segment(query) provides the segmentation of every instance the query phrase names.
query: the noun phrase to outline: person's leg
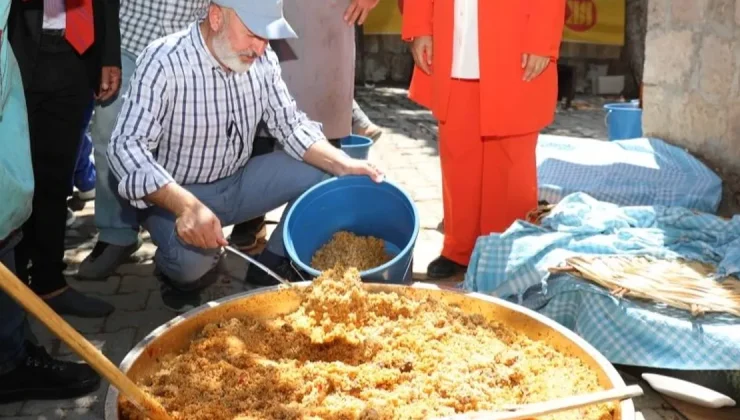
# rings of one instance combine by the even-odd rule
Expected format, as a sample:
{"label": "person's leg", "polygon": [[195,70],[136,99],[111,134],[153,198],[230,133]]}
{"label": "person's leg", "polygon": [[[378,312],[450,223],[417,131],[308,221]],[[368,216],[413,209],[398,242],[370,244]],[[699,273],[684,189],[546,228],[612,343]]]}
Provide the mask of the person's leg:
{"label": "person's leg", "polygon": [[493,233],[502,233],[507,229],[518,219],[525,219],[527,213],[537,208],[538,200],[536,155],[536,148],[538,133],[500,138],[484,138],[482,188],[480,230],[482,235]]}
{"label": "person's leg", "polygon": [[87,297],[68,287],[63,271],[65,267],[63,262],[67,212],[67,197],[74,170],[85,113],[92,97],[83,62],[71,49],[63,38],[42,40],[42,50],[32,84],[26,92],[32,159],[35,183],[32,215],[24,226],[23,248],[31,260],[30,287],[59,313],[89,317],[106,316],[115,308],[101,300]]}
{"label": "person's leg", "polygon": [[[260,248],[260,241],[266,237],[266,224],[265,215],[262,215],[241,223],[235,224],[231,234],[229,240],[236,248],[245,253],[252,254]],[[254,141],[253,146],[252,158],[274,152],[276,141],[273,137],[257,136]]]}
{"label": "person's leg", "polygon": [[79,200],[87,201],[94,199],[95,195],[96,169],[90,158],[93,148],[92,142],[88,133],[88,129],[92,116],[95,103],[92,99],[86,113],[81,134],[81,141],[77,158],[74,176],[74,187],[77,187]]}
{"label": "person's leg", "polygon": [[427,276],[438,279],[451,277],[462,272],[469,261],[475,242],[480,234],[480,212],[481,180],[483,168],[483,143],[480,133],[479,82],[454,80],[452,84],[448,116],[446,121],[439,124],[439,149],[442,172],[444,217],[445,222],[444,243],[441,256],[432,262],[427,269]]}
{"label": "person's leg", "polygon": [[[0,291],[0,404],[36,399],[56,399],[80,397],[97,389],[100,384],[100,378],[88,365],[59,361],[51,358],[44,349],[26,340],[25,331],[26,316],[21,307],[4,292]],[[0,263],[6,266],[10,271],[14,273],[14,264],[13,245],[6,242],[5,246],[0,246]]]}
{"label": "person's leg", "polygon": [[352,129],[355,134],[368,137],[375,141],[376,141],[383,135],[382,129],[373,123],[359,105],[356,100],[353,100],[352,117]]}
{"label": "person's leg", "polygon": [[78,271],[78,277],[89,280],[106,278],[112,274],[120,264],[130,257],[140,246],[139,235],[139,223],[137,219],[137,210],[117,194],[117,183],[109,169],[106,153],[122,104],[122,97],[127,91],[135,66],[136,57],[124,51],[122,55],[122,74],[121,89],[115,98],[96,107],[91,130],[97,175],[96,180],[95,213],[95,223],[99,233],[98,241],[90,255],[81,264]]}
{"label": "person's leg", "polygon": [[[276,152],[250,159],[240,176],[236,193],[232,194],[233,210],[229,218],[224,220],[225,224],[251,219],[256,215],[266,213],[287,203],[291,203],[307,190],[330,176],[311,165],[297,161],[281,151]],[[284,219],[287,214],[287,208],[274,232],[269,239],[266,248],[258,258],[258,260],[289,280],[301,280],[291,267],[285,255],[282,232]],[[266,285],[276,284],[274,280],[258,269],[249,269],[246,281],[253,284]]]}
{"label": "person's leg", "polygon": [[[295,160],[282,151],[278,151],[250,159],[243,170],[229,178],[210,184],[184,186],[219,217],[223,226],[244,222],[258,217],[295,199],[302,193],[326,177],[325,173],[309,165]],[[213,271],[222,257],[220,250],[201,249],[184,243],[176,233],[174,215],[163,209],[155,207],[147,210],[144,225],[157,248],[155,263],[163,281],[162,298],[167,307],[177,312],[186,311],[200,304],[200,290],[216,280]],[[282,220],[259,258],[263,262],[275,270],[285,262],[282,238]]]}
{"label": "person's leg", "polygon": [[[25,314],[20,306],[4,292],[0,291],[0,376],[13,370],[25,356],[24,335],[24,328]],[[15,273],[15,260],[13,250],[18,241],[9,237],[4,245],[0,245],[0,264],[3,264],[9,270]]]}

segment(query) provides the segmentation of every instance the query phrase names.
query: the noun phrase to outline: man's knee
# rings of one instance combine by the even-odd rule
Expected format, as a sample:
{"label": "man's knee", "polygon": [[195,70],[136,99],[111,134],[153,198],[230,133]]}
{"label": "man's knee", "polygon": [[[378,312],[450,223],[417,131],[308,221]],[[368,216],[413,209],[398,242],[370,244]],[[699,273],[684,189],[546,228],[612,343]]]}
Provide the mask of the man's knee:
{"label": "man's knee", "polygon": [[179,245],[169,249],[163,248],[158,249],[155,261],[159,270],[172,281],[186,288],[190,285],[194,286],[200,279],[216,266],[220,258],[220,253],[216,250],[203,250]]}

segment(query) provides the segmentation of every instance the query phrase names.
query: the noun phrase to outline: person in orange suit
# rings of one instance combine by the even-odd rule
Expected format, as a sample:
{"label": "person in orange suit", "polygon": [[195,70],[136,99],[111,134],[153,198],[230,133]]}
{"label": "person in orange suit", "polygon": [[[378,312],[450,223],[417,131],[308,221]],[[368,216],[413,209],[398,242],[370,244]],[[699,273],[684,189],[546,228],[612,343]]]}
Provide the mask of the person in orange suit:
{"label": "person in orange suit", "polygon": [[557,98],[557,62],[565,18],[565,0],[494,1],[471,0],[404,0],[403,5],[402,38],[411,44],[415,67],[409,93],[410,99],[431,110],[439,124],[439,151],[442,171],[445,238],[441,255],[427,267],[427,276],[436,279],[449,278],[465,271],[477,239],[481,235],[504,231],[515,221],[537,206],[538,197],[535,149],[539,132],[553,121]]}

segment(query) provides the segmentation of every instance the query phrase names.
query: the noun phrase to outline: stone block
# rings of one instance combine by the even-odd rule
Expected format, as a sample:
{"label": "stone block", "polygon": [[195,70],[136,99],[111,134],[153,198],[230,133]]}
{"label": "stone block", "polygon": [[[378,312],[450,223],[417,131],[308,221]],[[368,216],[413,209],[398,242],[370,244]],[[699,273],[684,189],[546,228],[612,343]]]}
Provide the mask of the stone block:
{"label": "stone block", "polygon": [[[696,25],[701,23],[703,21],[708,0],[673,0],[671,3],[671,16],[674,24]],[[650,0],[649,3],[654,3],[654,0]]]}
{"label": "stone block", "polygon": [[671,127],[673,123],[670,117],[670,113],[665,111],[665,107],[670,107],[672,103],[669,99],[666,90],[659,86],[645,84],[643,88],[643,130],[645,136],[652,136],[661,138],[665,138],[669,137]]}
{"label": "stone block", "polygon": [[671,30],[665,31],[657,30],[648,33],[646,39],[646,56],[643,80],[644,84],[673,84],[681,88],[686,86],[686,82],[695,61],[693,32],[688,30]]}
{"label": "stone block", "polygon": [[134,293],[117,295],[104,298],[106,301],[114,306],[116,310],[135,311],[145,309],[150,291],[146,290],[142,290]]}
{"label": "stone block", "polygon": [[662,27],[666,27],[670,25],[670,0],[648,0],[648,28],[652,29]]}
{"label": "stone block", "polygon": [[[736,0],[711,0],[707,2],[706,19],[705,21],[711,29],[718,33],[722,32],[728,34],[734,23],[735,5]],[[675,5],[673,10],[675,11]]]}
{"label": "stone block", "polygon": [[137,336],[144,336],[150,332],[155,328],[176,317],[173,312],[162,309],[156,310],[149,310],[132,312],[128,311],[116,311],[107,318],[103,329],[107,333],[114,333],[121,330],[130,328],[138,329]]}
{"label": "stone block", "polygon": [[367,53],[374,54],[380,52],[381,48],[381,44],[380,35],[364,35],[364,51],[367,55]]}
{"label": "stone block", "polygon": [[735,19],[735,23],[736,25],[740,25],[740,0],[735,0],[735,15],[734,13]]}
{"label": "stone block", "polygon": [[120,282],[119,293],[124,294],[136,293],[148,290],[150,291],[159,290],[160,286],[160,283],[154,275],[148,276],[142,276],[126,275],[121,278]]}
{"label": "stone block", "polygon": [[702,43],[700,66],[699,86],[702,92],[710,98],[718,100],[727,95],[729,89],[733,83],[735,62],[734,52],[731,43],[714,35],[706,35]]}

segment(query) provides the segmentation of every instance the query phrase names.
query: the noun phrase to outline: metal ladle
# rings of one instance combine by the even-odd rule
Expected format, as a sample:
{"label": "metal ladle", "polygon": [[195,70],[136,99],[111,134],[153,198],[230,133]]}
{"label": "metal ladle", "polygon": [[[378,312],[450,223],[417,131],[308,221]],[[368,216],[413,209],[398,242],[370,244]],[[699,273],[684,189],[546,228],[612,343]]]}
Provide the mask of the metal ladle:
{"label": "metal ladle", "polygon": [[276,280],[285,285],[291,288],[295,286],[289,281],[279,275],[267,267],[263,264],[259,262],[254,258],[238,250],[232,246],[224,246],[225,250],[230,252],[235,255],[258,267]]}

